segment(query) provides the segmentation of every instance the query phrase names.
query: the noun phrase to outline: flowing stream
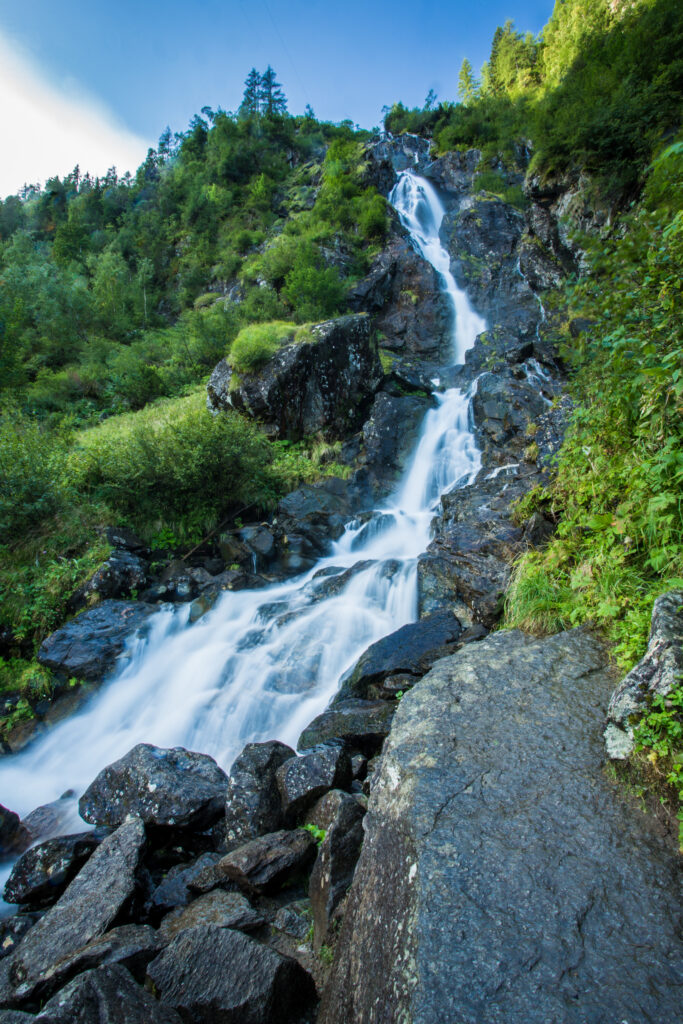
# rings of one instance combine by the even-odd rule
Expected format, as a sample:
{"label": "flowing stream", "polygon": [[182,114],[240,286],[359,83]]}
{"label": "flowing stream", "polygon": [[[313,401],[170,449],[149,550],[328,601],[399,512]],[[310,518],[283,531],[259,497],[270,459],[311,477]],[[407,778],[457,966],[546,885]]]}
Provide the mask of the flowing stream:
{"label": "flowing stream", "polygon": [[[71,790],[79,795],[102,768],[142,741],[164,747],[181,746],[211,754],[227,769],[246,742],[277,738],[294,746],[303,727],[327,706],[344,674],[370,644],[417,617],[417,557],[429,544],[430,523],[441,494],[474,478],[480,467],[480,455],[469,427],[470,395],[454,389],[435,394],[436,406],[427,413],[415,453],[393,497],[367,520],[351,522],[329,555],[303,576],[256,591],[226,592],[212,610],[190,625],[188,607],[162,611],[153,617],[147,633],[133,638],[114,675],[78,714],[62,722],[20,754],[0,761],[0,802],[23,815]],[[389,197],[419,252],[437,269],[453,308],[453,363],[460,362],[486,324],[476,315],[450,273],[448,255],[438,238],[444,211],[435,189],[425,180],[406,170]],[[83,829],[73,798],[63,824],[64,831]]]}

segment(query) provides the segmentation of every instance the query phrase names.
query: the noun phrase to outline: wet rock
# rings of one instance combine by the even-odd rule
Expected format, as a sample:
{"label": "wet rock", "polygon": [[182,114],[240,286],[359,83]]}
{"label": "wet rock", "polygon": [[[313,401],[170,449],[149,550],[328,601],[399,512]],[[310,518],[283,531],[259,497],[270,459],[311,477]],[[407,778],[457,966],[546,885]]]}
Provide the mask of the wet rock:
{"label": "wet rock", "polygon": [[286,345],[257,373],[240,375],[238,385],[232,388],[232,375],[228,378],[224,367],[220,364],[221,385],[215,370],[209,385],[209,405],[214,410],[233,407],[261,421],[272,435],[295,440],[319,432],[329,439],[345,437],[354,432],[362,423],[375,391],[383,377],[375,340],[371,336],[368,317],[357,315],[337,318],[311,327],[311,340]]}
{"label": "wet rock", "polygon": [[29,1024],[37,1019],[34,1015],[14,1010],[0,1010],[0,1024]]}
{"label": "wet rock", "polygon": [[310,908],[307,901],[296,901],[296,902],[283,907],[278,911],[273,920],[273,928],[300,941],[306,940],[309,934],[311,925],[310,916]]}
{"label": "wet rock", "polygon": [[644,712],[655,695],[666,697],[679,684],[683,674],[683,590],[673,590],[657,598],[653,606],[649,641],[646,653],[639,663],[623,678],[613,693],[608,706],[608,724],[605,734],[608,757],[622,761],[633,751],[633,725]]}
{"label": "wet rock", "polygon": [[203,854],[190,864],[174,865],[153,892],[151,897],[150,906],[153,913],[163,913],[186,906],[194,899],[194,891],[191,887],[207,870],[211,870],[220,860],[220,854],[209,852]]}
{"label": "wet rock", "polygon": [[225,808],[226,841],[233,846],[281,828],[284,823],[281,799],[277,781],[277,770],[296,754],[288,745],[275,741],[247,744],[233,764],[228,781]]}
{"label": "wet rock", "polygon": [[35,1020],[47,1024],[136,1024],[182,1024],[182,1019],[171,1007],[158,1003],[154,997],[137,985],[124,967],[114,965],[85,972],[76,978],[48,1002]]}
{"label": "wet rock", "polygon": [[481,151],[477,149],[471,149],[463,152],[459,151],[448,152],[425,166],[424,175],[451,193],[458,194],[470,190],[481,159]]}
{"label": "wet rock", "polygon": [[165,944],[180,932],[191,928],[210,925],[222,928],[228,928],[247,932],[256,930],[266,923],[266,919],[257,911],[253,909],[246,898],[239,893],[214,890],[198,898],[183,909],[179,909],[164,918],[159,929],[159,935]]}
{"label": "wet rock", "polygon": [[128,597],[134,592],[142,591],[147,584],[149,569],[148,563],[140,555],[125,549],[116,549],[84,584],[71,595],[68,602],[69,611],[74,611],[105,599]]}
{"label": "wet rock", "polygon": [[0,804],[0,858],[11,856],[20,853],[29,846],[32,838],[30,833],[17,814]]}
{"label": "wet rock", "polygon": [[313,912],[314,930],[314,949],[319,950],[321,945],[329,940],[336,910],[351,883],[363,840],[363,829],[362,825],[364,810],[354,797],[344,795],[345,799],[340,800],[334,817],[328,826],[310,877],[309,896]]}
{"label": "wet rock", "polygon": [[329,551],[331,543],[342,535],[345,524],[358,503],[359,496],[351,481],[345,481],[335,478],[329,478],[317,483],[300,487],[283,498],[278,505],[276,515],[279,566],[283,571],[290,572],[308,567]]}
{"label": "wet rock", "polygon": [[476,310],[487,319],[486,337],[491,352],[502,353],[515,348],[521,342],[534,336],[541,317],[537,300],[530,286],[518,269],[519,245],[526,226],[523,214],[507,203],[487,195],[469,197],[462,201],[446,228],[453,272],[460,284],[465,286]]}
{"label": "wet rock", "polygon": [[204,1024],[290,1024],[294,1024],[300,1013],[311,1005],[315,998],[315,988],[311,978],[296,961],[283,956],[236,931],[211,927],[199,927],[179,934],[148,968],[148,977],[159,994],[162,1006],[174,1006],[184,1020]]}
{"label": "wet rock", "polygon": [[562,283],[566,273],[566,269],[553,253],[537,238],[526,236],[522,239],[519,251],[519,270],[535,292],[540,292],[559,287]]}
{"label": "wet rock", "polygon": [[4,974],[0,982],[0,1005],[17,1005],[18,1001],[28,1000],[41,989],[53,967],[104,933],[131,899],[136,889],[136,874],[145,839],[144,824],[138,819],[131,819],[102,842],[57,902],[29,931],[15,952],[2,962]]}
{"label": "wet rock", "polygon": [[305,870],[315,858],[315,842],[309,833],[301,828],[293,831],[283,830],[260,837],[228,853],[217,865],[217,870],[249,894],[267,894],[277,890],[289,879]]}
{"label": "wet rock", "polygon": [[126,550],[143,556],[149,553],[145,543],[131,530],[127,527],[123,526],[108,527],[105,532],[108,543],[116,549]]}
{"label": "wet rock", "polygon": [[8,903],[25,904],[38,904],[54,902],[62,893],[105,836],[100,832],[88,832],[51,839],[29,849],[15,863],[4,889],[4,898]]}
{"label": "wet rock", "polygon": [[310,723],[302,733],[297,744],[299,750],[304,751],[317,747],[329,741],[340,740],[349,748],[359,749],[365,754],[370,756],[378,751],[389,732],[394,711],[394,705],[385,700],[369,701],[350,698],[342,701],[335,700],[334,704]]}
{"label": "wet rock", "polygon": [[238,570],[227,570],[213,577],[212,581],[202,588],[201,593],[193,600],[190,611],[190,621],[195,622],[214,607],[223,594],[227,591],[238,591],[246,589],[257,589],[266,585],[266,580],[260,576]]}
{"label": "wet rock", "polygon": [[41,917],[41,912],[23,912],[0,920],[0,959],[9,956],[15,949],[25,934]]}
{"label": "wet rock", "polygon": [[32,843],[42,838],[46,839],[61,834],[72,812],[72,799],[75,795],[74,790],[69,790],[58,799],[36,808],[28,814],[22,823],[30,834]]}
{"label": "wet rock", "polygon": [[363,426],[364,463],[379,481],[389,482],[394,480],[404,468],[413,449],[423,419],[431,400],[425,397],[397,397],[381,391],[376,397],[371,409],[369,418]]}
{"label": "wet rock", "polygon": [[347,678],[343,681],[338,696],[333,700],[335,705],[350,696],[363,698],[385,696],[382,684],[387,677],[399,675],[412,676],[414,681],[426,673],[437,658],[453,652],[447,648],[457,641],[463,628],[450,610],[446,609],[432,614],[415,623],[409,623],[373,644],[364,652]]}
{"label": "wet rock", "polygon": [[306,814],[306,824],[313,824],[317,828],[326,832],[339,814],[342,807],[350,800],[357,802],[357,797],[341,790],[331,790],[318,800]]}
{"label": "wet rock", "polygon": [[158,581],[140,595],[143,601],[160,601],[178,603],[190,601],[202,591],[212,585],[220,585],[222,580],[211,576],[205,568],[189,565],[181,560],[174,560],[165,567]]}
{"label": "wet rock", "polygon": [[147,825],[202,829],[209,827],[222,815],[227,785],[227,776],[211,757],[181,748],[163,749],[147,744],[139,744],[122,758],[102,770],[79,801],[79,811],[84,820],[95,824],[117,826],[130,815],[139,816]]}
{"label": "wet rock", "polygon": [[612,684],[605,652],[586,632],[578,630],[541,640],[502,631],[443,660],[401,701],[370,800],[364,841],[319,1018],[321,1024],[351,1021],[409,1020],[416,1024],[438,1021],[583,1024],[587,1021],[642,1021],[675,1019],[679,1012],[681,947],[676,855],[652,829],[635,803],[619,792],[604,774],[601,723]]}
{"label": "wet rock", "polygon": [[432,266],[413,249],[407,238],[397,234],[373,262],[369,274],[350,291],[349,300],[351,308],[363,310],[373,315],[374,325],[380,336],[381,347],[405,355],[438,358],[447,356],[450,345],[452,315],[448,300],[442,290],[438,275]]}
{"label": "wet rock", "polygon": [[41,644],[37,657],[38,661],[55,672],[70,677],[87,680],[100,680],[113,668],[117,659],[122,653],[128,639],[159,609],[154,606],[140,602],[130,602],[115,600],[107,600],[93,608],[82,612],[51,635]]}
{"label": "wet rock", "polygon": [[349,756],[341,744],[328,744],[301,756],[292,758],[283,764],[277,771],[277,780],[282,802],[282,807],[286,819],[292,822],[326,792],[333,788],[344,788],[351,780],[351,772]]}
{"label": "wet rock", "polygon": [[485,454],[500,449],[504,449],[507,461],[520,460],[531,439],[527,433],[529,423],[536,423],[543,415],[555,391],[550,381],[526,379],[524,375],[516,377],[515,370],[507,369],[494,372],[487,372],[479,376],[472,404],[477,439]]}

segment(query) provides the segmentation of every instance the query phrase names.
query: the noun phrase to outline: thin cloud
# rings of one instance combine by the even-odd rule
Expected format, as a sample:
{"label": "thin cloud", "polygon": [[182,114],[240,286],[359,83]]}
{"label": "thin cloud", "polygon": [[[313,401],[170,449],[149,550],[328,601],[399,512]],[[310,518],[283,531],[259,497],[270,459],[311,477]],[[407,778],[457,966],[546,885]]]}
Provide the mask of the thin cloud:
{"label": "thin cloud", "polygon": [[26,183],[44,183],[50,176],[67,174],[78,164],[82,173],[101,175],[111,166],[116,166],[120,174],[136,168],[143,160],[150,143],[118,123],[114,114],[80,89],[51,82],[30,56],[0,31],[0,137],[3,143],[0,158],[0,197],[16,193]]}

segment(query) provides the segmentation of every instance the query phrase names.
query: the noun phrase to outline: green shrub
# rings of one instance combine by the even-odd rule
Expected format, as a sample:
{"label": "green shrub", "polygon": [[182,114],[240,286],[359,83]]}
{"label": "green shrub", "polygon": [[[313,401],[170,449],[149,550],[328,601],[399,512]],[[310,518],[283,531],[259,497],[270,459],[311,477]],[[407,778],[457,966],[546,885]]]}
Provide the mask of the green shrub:
{"label": "green shrub", "polygon": [[66,459],[66,440],[64,436],[47,430],[15,408],[6,408],[0,416],[0,543],[8,543],[55,512],[64,501],[63,473]]}
{"label": "green shrub", "polygon": [[163,525],[178,527],[178,532],[194,533],[239,505],[250,504],[266,505],[274,497],[269,472],[271,457],[268,442],[253,424],[234,413],[209,414],[205,406],[205,394],[203,390],[186,398],[164,401],[136,413],[111,418],[100,426],[83,433],[71,458],[71,470],[80,483],[95,499],[105,501],[147,533]]}

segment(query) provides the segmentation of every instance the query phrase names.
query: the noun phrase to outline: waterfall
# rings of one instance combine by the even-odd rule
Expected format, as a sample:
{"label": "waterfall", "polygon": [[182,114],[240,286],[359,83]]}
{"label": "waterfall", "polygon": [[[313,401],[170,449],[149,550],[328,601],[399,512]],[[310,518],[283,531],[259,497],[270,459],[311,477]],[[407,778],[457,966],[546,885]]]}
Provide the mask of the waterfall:
{"label": "waterfall", "polygon": [[[366,521],[351,523],[330,554],[305,575],[255,591],[226,592],[210,612],[191,625],[188,607],[162,610],[154,617],[147,636],[132,638],[117,670],[82,710],[35,741],[25,752],[0,760],[0,801],[22,815],[70,790],[79,795],[102,768],[142,741],[164,747],[181,746],[211,754],[227,769],[246,742],[277,738],[294,746],[301,731],[331,700],[343,675],[370,644],[417,617],[417,557],[429,544],[430,523],[441,494],[474,478],[480,467],[480,456],[469,427],[469,395],[454,388],[435,396],[436,407],[427,413],[414,456],[393,496]],[[486,324],[474,312],[450,272],[448,254],[438,238],[444,211],[435,190],[426,180],[407,170],[402,173],[390,197],[416,248],[437,270],[453,310],[453,362],[460,362]],[[74,799],[65,829],[82,830]],[[348,571],[346,585],[328,590],[331,578]]]}

